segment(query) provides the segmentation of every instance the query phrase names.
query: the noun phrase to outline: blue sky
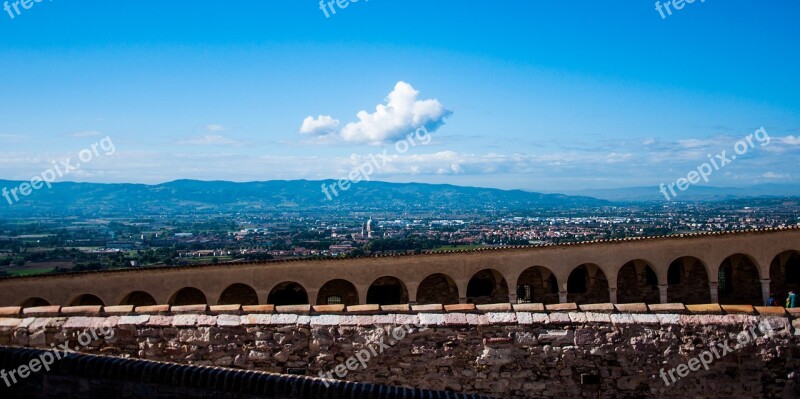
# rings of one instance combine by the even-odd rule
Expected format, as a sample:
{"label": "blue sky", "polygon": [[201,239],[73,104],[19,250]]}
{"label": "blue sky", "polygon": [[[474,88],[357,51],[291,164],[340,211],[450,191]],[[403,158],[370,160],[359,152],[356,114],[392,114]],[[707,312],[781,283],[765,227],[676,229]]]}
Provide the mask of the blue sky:
{"label": "blue sky", "polygon": [[[72,157],[106,136],[114,140],[115,155],[96,158],[65,179],[73,181],[158,183],[183,178],[236,181],[339,178],[385,148],[397,158],[373,174],[372,179],[402,182],[410,181],[549,191],[655,185],[674,181],[724,149],[731,153],[736,142],[763,126],[772,138],[767,146],[757,145],[712,177],[710,186],[745,186],[760,183],[798,183],[800,154],[800,25],[796,22],[800,4],[796,1],[697,0],[663,20],[652,2],[542,1],[479,2],[362,0],[326,18],[317,1],[160,2],[152,1],[120,2],[45,0],[13,17],[0,9],[0,179],[28,180],[56,161]],[[431,127],[431,142],[394,155],[395,141],[422,125]],[[393,92],[396,105],[376,112]],[[308,116],[315,122],[301,129]]]}

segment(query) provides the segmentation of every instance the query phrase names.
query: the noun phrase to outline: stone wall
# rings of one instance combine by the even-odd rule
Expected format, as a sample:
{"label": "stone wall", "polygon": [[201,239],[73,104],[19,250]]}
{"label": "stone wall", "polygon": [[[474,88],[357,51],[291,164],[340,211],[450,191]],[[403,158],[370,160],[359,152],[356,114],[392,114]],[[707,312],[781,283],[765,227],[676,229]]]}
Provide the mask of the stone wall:
{"label": "stone wall", "polygon": [[[202,365],[319,375],[347,371],[346,380],[481,394],[501,398],[554,397],[677,397],[795,397],[799,391],[796,371],[800,366],[800,352],[795,328],[799,322],[781,308],[754,308],[747,306],[621,305],[528,304],[460,305],[389,306],[311,307],[232,306],[212,307],[111,307],[0,309],[0,344],[46,348],[67,342],[76,347],[80,333],[112,327],[113,337],[95,339],[79,350],[88,353]],[[775,332],[712,362],[707,370],[694,371],[667,386],[658,370],[675,368],[725,340],[735,341],[736,335],[766,321]],[[365,367],[355,357],[360,353]]]}

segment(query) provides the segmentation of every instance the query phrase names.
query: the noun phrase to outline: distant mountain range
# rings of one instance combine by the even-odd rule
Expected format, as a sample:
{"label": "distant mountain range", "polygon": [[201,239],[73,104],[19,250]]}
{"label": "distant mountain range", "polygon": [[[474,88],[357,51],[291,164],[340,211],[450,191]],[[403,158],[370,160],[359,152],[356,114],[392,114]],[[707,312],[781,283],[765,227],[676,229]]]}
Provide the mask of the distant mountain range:
{"label": "distant mountain range", "polygon": [[[676,190],[678,195],[673,199],[677,201],[721,201],[735,199],[763,197],[800,197],[800,185],[768,184],[760,184],[746,187],[722,187],[692,186],[683,192]],[[665,197],[660,192],[658,187],[639,187],[604,189],[592,189],[565,191],[564,194],[571,195],[586,196],[613,201],[666,201]]]}
{"label": "distant mountain range", "polygon": [[[10,205],[4,197],[0,197],[0,217],[23,216],[106,216],[203,213],[227,213],[261,211],[316,212],[351,210],[371,211],[448,212],[463,210],[473,213],[493,209],[525,210],[606,206],[619,202],[665,201],[657,187],[644,187],[572,191],[565,194],[547,194],[518,190],[506,190],[448,185],[413,183],[359,182],[329,201],[321,188],[322,184],[333,184],[333,180],[319,181],[297,180],[236,183],[224,181],[177,180],[172,182],[154,185],[135,184],[55,183],[51,190],[44,187]],[[680,201],[713,201],[767,196],[782,197],[800,197],[800,187],[765,184],[746,188],[692,187],[675,198]],[[18,187],[22,182],[0,180],[0,189]]]}
{"label": "distant mountain range", "polygon": [[[335,181],[311,181],[303,180],[252,182],[240,183],[221,181],[180,180],[157,185],[79,183],[67,182],[53,184],[52,190],[44,187],[10,206],[5,198],[0,197],[0,216],[62,215],[79,216],[103,216],[200,213],[230,213],[246,211],[301,211],[308,212],[334,210],[428,211],[432,213],[462,209],[473,212],[489,209],[524,209],[599,206],[608,205],[608,201],[582,196],[570,196],[558,194],[544,194],[519,190],[508,190],[413,183],[359,182],[329,201],[321,188],[322,184],[331,184]],[[0,189],[18,187],[21,182],[0,180]]]}

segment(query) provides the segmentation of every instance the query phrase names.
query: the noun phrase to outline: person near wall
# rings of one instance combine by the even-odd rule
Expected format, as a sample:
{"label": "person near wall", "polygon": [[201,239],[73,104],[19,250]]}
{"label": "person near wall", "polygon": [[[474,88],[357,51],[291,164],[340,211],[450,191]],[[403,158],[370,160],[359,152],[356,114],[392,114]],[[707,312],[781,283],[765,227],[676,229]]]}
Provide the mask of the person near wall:
{"label": "person near wall", "polygon": [[787,297],[786,302],[786,308],[792,308],[796,307],[797,297],[796,293],[792,289]]}
{"label": "person near wall", "polygon": [[778,303],[777,299],[776,299],[774,294],[771,293],[767,300],[765,302],[765,306],[779,306]]}

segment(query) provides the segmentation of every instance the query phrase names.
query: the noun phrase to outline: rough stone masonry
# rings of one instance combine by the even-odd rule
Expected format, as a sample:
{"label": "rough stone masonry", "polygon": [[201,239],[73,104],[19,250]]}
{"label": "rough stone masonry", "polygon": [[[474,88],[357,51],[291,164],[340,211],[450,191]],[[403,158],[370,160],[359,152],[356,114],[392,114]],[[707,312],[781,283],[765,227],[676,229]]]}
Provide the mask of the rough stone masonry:
{"label": "rough stone masonry", "polygon": [[[46,348],[74,340],[85,330],[113,326],[114,336],[99,338],[79,350],[83,352],[190,364],[316,375],[321,371],[331,371],[376,340],[390,327],[403,327],[409,334],[399,341],[385,334],[386,347],[369,361],[368,368],[357,367],[345,374],[348,380],[482,394],[500,398],[569,397],[614,398],[759,397],[778,398],[795,397],[798,392],[798,321],[778,308],[663,305],[576,305],[502,304],[494,305],[427,305],[413,308],[375,307],[370,311],[319,313],[310,307],[258,307],[249,311],[236,307],[158,307],[140,308],[124,307],[32,308],[0,311],[0,341],[1,345]],[[659,375],[659,369],[675,367],[717,343],[729,339],[763,321],[774,327],[775,335],[758,338],[753,344],[726,355],[705,370],[693,372],[667,388]]]}

